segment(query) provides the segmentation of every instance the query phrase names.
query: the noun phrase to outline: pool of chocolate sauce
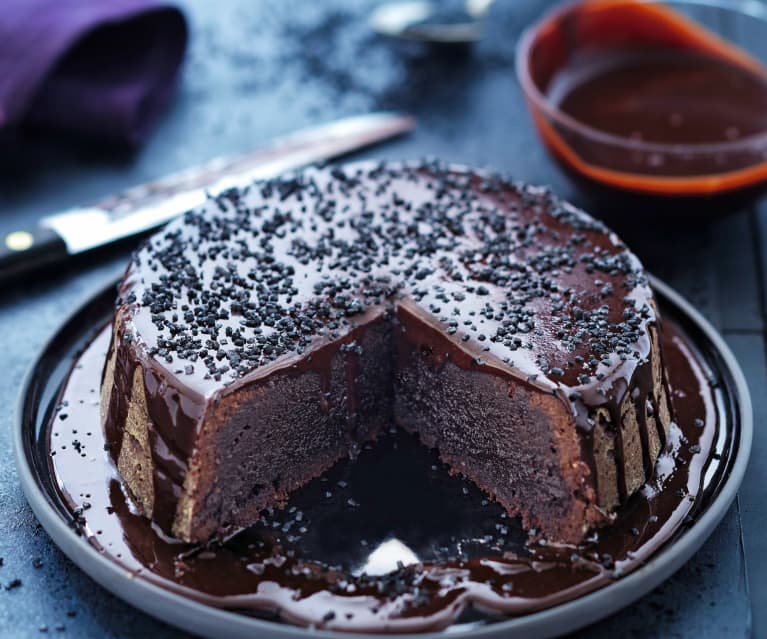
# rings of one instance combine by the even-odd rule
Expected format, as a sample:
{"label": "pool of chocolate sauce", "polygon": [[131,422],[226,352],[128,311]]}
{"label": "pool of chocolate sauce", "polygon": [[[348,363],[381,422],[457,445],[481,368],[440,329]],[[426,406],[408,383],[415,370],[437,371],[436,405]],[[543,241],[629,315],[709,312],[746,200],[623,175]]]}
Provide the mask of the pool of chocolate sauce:
{"label": "pool of chocolate sauce", "polygon": [[613,526],[594,533],[580,546],[558,546],[525,529],[470,483],[448,473],[435,454],[411,436],[393,429],[365,447],[356,461],[341,461],[322,477],[295,493],[284,511],[266,511],[260,523],[217,546],[193,546],[170,538],[138,513],[126,495],[104,445],[99,414],[99,385],[109,338],[108,327],[102,329],[77,358],[56,401],[50,406],[44,444],[57,489],[72,517],[72,525],[95,549],[133,575],[205,604],[290,623],[348,631],[395,632],[435,630],[461,622],[486,623],[545,609],[613,583],[636,569],[693,523],[710,490],[722,477],[727,442],[722,433],[715,378],[685,332],[666,317],[662,338],[676,418],[667,447],[658,460],[654,477],[622,510]]}

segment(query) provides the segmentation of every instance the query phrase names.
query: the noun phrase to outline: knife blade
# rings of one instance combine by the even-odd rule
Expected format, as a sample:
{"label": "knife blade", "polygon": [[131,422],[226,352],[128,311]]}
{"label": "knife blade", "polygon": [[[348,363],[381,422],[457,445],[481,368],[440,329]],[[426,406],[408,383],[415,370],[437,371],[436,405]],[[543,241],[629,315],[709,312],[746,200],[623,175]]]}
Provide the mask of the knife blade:
{"label": "knife blade", "polygon": [[379,112],[343,119],[297,131],[244,154],[217,158],[206,163],[109,196],[91,205],[75,207],[42,219],[35,228],[13,231],[7,234],[0,245],[0,283],[76,255],[161,226],[182,213],[203,203],[209,195],[214,195],[234,186],[242,186],[258,179],[274,177],[286,171],[324,160],[328,160],[408,132],[416,125],[413,116],[390,112]]}

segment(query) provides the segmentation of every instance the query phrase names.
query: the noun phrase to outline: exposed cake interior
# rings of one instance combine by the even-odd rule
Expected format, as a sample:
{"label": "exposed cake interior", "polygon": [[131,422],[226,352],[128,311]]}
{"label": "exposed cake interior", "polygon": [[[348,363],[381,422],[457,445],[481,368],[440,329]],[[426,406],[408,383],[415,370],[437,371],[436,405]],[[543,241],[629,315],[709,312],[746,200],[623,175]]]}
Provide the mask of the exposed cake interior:
{"label": "exposed cake interior", "polygon": [[102,409],[110,452],[142,512],[182,539],[203,541],[254,523],[263,507],[283,504],[290,492],[315,477],[393,421],[437,450],[453,471],[465,474],[527,525],[559,541],[578,542],[589,529],[609,522],[613,511],[646,481],[667,435],[670,417],[657,331],[660,325],[647,279],[637,259],[601,224],[545,192],[492,175],[436,165],[365,165],[329,170],[317,169],[224,194],[160,232],[135,254],[122,283],[102,392]]}

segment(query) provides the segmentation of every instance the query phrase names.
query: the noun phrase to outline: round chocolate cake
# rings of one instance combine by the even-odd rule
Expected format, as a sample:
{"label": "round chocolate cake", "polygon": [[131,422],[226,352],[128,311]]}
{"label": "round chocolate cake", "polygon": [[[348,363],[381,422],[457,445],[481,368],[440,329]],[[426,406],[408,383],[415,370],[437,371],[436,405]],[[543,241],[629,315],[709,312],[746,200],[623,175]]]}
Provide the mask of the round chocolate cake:
{"label": "round chocolate cake", "polygon": [[188,542],[220,538],[257,521],[263,508],[282,505],[290,494],[394,422],[436,450],[453,471],[469,478],[535,533],[560,542],[578,543],[589,530],[610,522],[616,509],[647,481],[667,437],[671,416],[659,340],[659,320],[646,275],[636,257],[600,223],[542,189],[516,183],[499,176],[435,163],[363,164],[312,170],[223,193],[166,227],[135,252],[120,288],[110,349],[102,384],[102,415],[109,450],[126,485],[141,511],[167,532]]}

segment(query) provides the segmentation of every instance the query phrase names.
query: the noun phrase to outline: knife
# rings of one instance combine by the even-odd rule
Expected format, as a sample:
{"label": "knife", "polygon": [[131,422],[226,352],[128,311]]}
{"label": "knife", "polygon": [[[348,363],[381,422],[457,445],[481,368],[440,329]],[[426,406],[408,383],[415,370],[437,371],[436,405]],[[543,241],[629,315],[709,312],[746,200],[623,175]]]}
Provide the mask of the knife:
{"label": "knife", "polygon": [[410,131],[415,125],[414,117],[388,111],[347,118],[305,129],[275,140],[260,148],[240,155],[217,158],[199,166],[109,196],[89,206],[80,206],[43,218],[35,228],[10,232],[0,240],[0,285],[45,266],[128,237],[159,227],[182,213],[203,203],[210,193],[214,195],[234,186],[242,186],[254,180],[274,177],[283,172],[323,160],[328,160]]}

